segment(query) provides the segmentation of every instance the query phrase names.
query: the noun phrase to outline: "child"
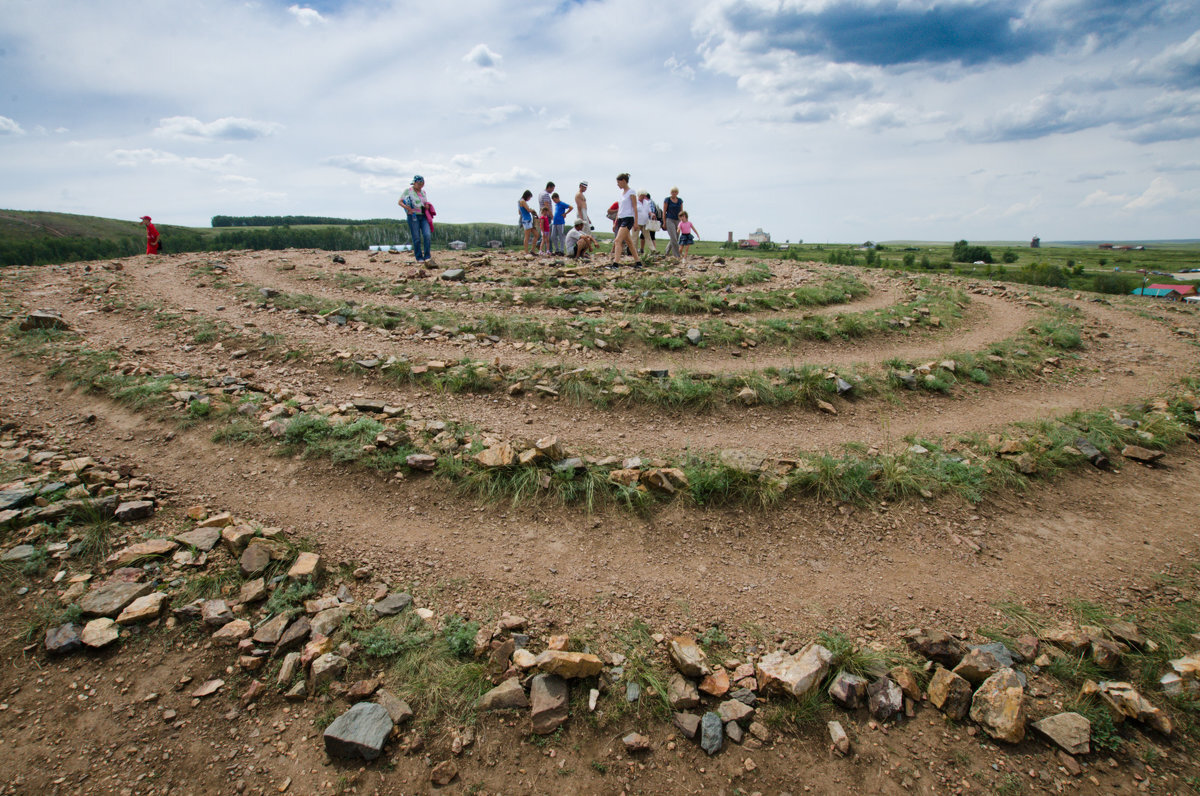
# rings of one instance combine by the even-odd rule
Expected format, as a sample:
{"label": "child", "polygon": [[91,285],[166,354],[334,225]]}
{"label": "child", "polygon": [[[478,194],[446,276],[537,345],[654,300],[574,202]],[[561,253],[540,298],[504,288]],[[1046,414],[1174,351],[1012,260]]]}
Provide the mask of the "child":
{"label": "child", "polygon": [[681,211],[679,215],[679,244],[682,249],[682,261],[686,263],[690,247],[695,241],[695,235],[699,233],[690,221],[686,211]]}
{"label": "child", "polygon": [[551,208],[547,207],[542,209],[539,219],[540,227],[542,236],[540,249],[542,254],[549,254],[551,250],[551,243],[550,238],[552,213]]}
{"label": "child", "polygon": [[565,216],[575,208],[561,201],[558,193],[553,193],[552,197],[553,205],[553,218],[552,225],[551,246],[553,253],[560,256],[564,254],[565,236]]}

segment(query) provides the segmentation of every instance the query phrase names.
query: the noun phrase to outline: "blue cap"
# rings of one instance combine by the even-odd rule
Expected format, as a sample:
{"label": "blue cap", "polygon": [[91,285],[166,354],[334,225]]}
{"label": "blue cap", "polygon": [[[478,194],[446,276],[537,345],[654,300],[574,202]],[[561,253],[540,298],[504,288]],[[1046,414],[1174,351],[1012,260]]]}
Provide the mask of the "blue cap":
{"label": "blue cap", "polygon": [[422,181],[423,183],[424,179],[423,176],[419,175],[415,175],[413,178],[413,182]]}

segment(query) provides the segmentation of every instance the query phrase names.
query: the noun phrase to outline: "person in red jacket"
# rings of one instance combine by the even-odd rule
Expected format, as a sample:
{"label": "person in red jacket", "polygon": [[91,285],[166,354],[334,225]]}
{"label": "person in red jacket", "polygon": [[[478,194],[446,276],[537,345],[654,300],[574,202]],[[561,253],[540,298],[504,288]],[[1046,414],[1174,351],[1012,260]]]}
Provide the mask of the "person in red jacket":
{"label": "person in red jacket", "polygon": [[151,221],[151,217],[147,216],[142,216],[141,223],[146,227],[147,233],[147,245],[146,254],[155,254],[159,253],[159,244],[160,236],[155,226]]}

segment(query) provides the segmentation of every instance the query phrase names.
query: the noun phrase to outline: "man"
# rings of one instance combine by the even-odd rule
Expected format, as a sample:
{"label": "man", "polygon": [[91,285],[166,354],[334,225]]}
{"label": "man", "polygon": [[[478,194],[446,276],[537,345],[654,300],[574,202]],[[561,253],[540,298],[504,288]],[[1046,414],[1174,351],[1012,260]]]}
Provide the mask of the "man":
{"label": "man", "polygon": [[595,238],[586,232],[584,219],[577,218],[574,223],[573,229],[567,233],[565,240],[565,247],[566,255],[571,258],[579,258],[583,257],[593,250],[597,242]]}
{"label": "man", "polygon": [[547,182],[545,190],[539,196],[539,211],[546,216],[552,213],[553,207],[552,194],[555,188],[555,183],[551,181]]}
{"label": "man", "polygon": [[584,231],[589,232],[594,229],[587,211],[587,202],[584,195],[588,187],[586,180],[579,183],[579,190],[576,195],[575,199],[575,203],[577,219],[583,220],[586,225]]}
{"label": "man", "polygon": [[159,232],[151,221],[151,217],[147,216],[142,216],[141,223],[145,226],[147,233],[147,245],[146,254],[159,254],[160,240]]}

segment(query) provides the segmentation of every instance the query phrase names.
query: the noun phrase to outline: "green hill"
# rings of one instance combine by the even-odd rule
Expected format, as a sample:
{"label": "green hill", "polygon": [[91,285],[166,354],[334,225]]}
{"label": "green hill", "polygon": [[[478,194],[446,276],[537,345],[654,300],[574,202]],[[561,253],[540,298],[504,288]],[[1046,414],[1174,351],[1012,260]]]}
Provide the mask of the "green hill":
{"label": "green hill", "polygon": [[144,236],[144,232],[139,222],[53,212],[8,210],[0,210],[0,241],[7,242],[48,237],[55,238],[78,237],[109,239]]}

